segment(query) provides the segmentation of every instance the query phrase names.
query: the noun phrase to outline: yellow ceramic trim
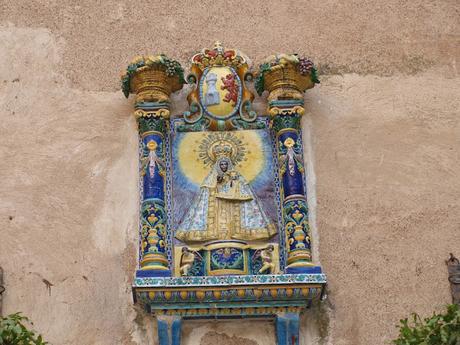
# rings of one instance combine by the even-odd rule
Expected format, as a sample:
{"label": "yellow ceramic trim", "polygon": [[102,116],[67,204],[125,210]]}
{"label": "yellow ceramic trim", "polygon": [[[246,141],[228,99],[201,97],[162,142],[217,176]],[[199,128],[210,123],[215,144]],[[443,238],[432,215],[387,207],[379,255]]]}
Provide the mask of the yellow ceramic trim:
{"label": "yellow ceramic trim", "polygon": [[320,284],[312,284],[302,283],[302,285],[296,284],[294,285],[231,285],[227,286],[205,287],[201,286],[193,287],[177,287],[173,288],[151,287],[136,288],[137,292],[164,292],[187,291],[223,291],[240,289],[249,290],[260,290],[283,289],[303,289],[320,288],[323,286]]}
{"label": "yellow ceramic trim", "polygon": [[156,134],[162,136],[160,137],[164,137],[164,134],[160,132],[156,131],[146,131],[148,132],[143,132],[141,136],[141,138],[144,138],[149,135]]}
{"label": "yellow ceramic trim", "polygon": [[294,128],[284,128],[279,131],[278,131],[276,135],[276,139],[278,140],[279,136],[284,133],[287,132],[298,132],[298,130]]}

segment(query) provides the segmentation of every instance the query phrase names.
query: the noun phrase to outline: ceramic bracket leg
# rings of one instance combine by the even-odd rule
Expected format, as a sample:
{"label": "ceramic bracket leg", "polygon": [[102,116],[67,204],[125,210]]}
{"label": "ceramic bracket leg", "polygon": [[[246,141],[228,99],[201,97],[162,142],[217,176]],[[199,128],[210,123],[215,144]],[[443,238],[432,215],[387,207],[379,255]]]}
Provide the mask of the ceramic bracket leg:
{"label": "ceramic bracket leg", "polygon": [[181,325],[182,321],[180,317],[168,316],[157,317],[157,329],[159,345],[180,345],[181,341]]}
{"label": "ceramic bracket leg", "polygon": [[299,313],[286,313],[284,314],[278,314],[276,317],[276,327],[277,345],[299,345]]}

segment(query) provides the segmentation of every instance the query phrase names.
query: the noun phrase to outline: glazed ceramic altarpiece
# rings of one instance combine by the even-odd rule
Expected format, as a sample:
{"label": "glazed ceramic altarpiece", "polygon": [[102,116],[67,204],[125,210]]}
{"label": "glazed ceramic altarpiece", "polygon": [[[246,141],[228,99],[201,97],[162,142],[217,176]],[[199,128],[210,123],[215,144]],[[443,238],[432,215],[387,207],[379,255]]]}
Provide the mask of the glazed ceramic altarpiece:
{"label": "glazed ceramic altarpiece", "polygon": [[[139,134],[140,210],[139,263],[133,287],[134,300],[157,318],[160,345],[180,345],[181,319],[275,318],[278,345],[299,345],[299,314],[322,296],[326,280],[320,266],[313,263],[311,252],[311,232],[309,227],[305,169],[300,119],[304,113],[303,92],[318,82],[314,65],[309,59],[283,54],[268,57],[253,76],[247,58],[237,50],[225,48],[217,41],[214,48],[203,50],[192,57],[190,72],[186,79],[180,64],[164,55],[136,57],[122,77],[122,88],[127,98],[131,92],[136,95],[134,114],[138,122]],[[170,94],[179,90],[187,83],[194,86],[188,96],[189,110],[173,117],[170,112]],[[254,96],[246,84],[254,80],[257,93],[268,92],[268,114],[257,114],[252,107]]]}

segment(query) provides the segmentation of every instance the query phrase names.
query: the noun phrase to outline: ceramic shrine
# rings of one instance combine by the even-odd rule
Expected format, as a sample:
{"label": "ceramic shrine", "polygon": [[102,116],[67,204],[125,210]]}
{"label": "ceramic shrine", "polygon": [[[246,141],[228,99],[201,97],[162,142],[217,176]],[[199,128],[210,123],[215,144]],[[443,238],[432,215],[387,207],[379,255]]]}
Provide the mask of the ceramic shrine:
{"label": "ceramic shrine", "polygon": [[[180,64],[164,55],[136,57],[121,78],[124,95],[135,94],[134,112],[139,128],[139,166],[140,196],[139,263],[133,287],[134,300],[157,318],[160,345],[179,345],[182,319],[275,318],[278,345],[299,345],[299,314],[322,295],[327,280],[320,267],[312,262],[311,247],[312,238],[309,226],[305,170],[300,120],[304,112],[303,92],[318,82],[314,65],[309,59],[284,54],[271,56],[253,73],[244,54],[234,49],[225,49],[218,41],[212,49],[205,49],[191,57],[187,79]],[[193,86],[188,96],[189,109],[181,114],[171,114],[171,93],[179,90],[187,83]],[[252,107],[253,94],[247,87],[252,81],[259,95],[267,90],[267,113],[258,115]]]}

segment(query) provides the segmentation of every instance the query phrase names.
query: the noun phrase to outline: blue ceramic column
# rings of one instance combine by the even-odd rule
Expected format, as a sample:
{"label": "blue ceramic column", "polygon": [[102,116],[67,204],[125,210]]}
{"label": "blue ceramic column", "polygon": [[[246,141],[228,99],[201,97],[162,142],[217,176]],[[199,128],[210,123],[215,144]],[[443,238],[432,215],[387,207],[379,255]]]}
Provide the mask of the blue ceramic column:
{"label": "blue ceramic column", "polygon": [[[281,193],[283,220],[283,225],[285,233],[287,254],[286,273],[315,273],[320,272],[319,268],[311,263],[311,233],[308,218],[308,209],[305,182],[305,170],[303,160],[303,146],[301,137],[300,118],[304,111],[299,101],[273,101],[269,104],[273,113],[274,108],[280,109],[280,106],[290,105],[289,111],[284,111],[282,114],[278,113],[273,117],[273,128],[276,134],[279,174],[281,185]],[[298,106],[291,106],[295,104],[296,102]]]}
{"label": "blue ceramic column", "polygon": [[172,316],[163,316],[165,317],[157,316],[157,329],[158,335],[159,345],[180,345],[181,339],[181,330],[182,320],[180,317]]}
{"label": "blue ceramic column", "polygon": [[[167,242],[167,218],[165,200],[166,172],[165,165],[165,119],[162,117],[157,117],[147,118],[142,116],[138,118],[140,141],[140,176],[141,194],[140,217],[141,244],[140,253],[140,271],[137,272],[137,276],[170,276],[169,265],[166,252]],[[136,105],[137,110],[136,114],[146,110],[140,105]]]}
{"label": "blue ceramic column", "polygon": [[270,57],[267,62],[261,65],[256,81],[256,88],[260,95],[265,90],[269,92],[268,98],[269,112],[272,119],[272,128],[275,134],[278,160],[278,169],[280,181],[280,197],[282,204],[282,213],[284,233],[284,239],[287,255],[285,272],[290,273],[321,273],[321,268],[312,264],[311,249],[311,232],[309,227],[305,172],[303,157],[303,147],[301,133],[301,117],[304,113],[303,91],[312,87],[317,80],[316,70],[310,60],[299,58],[295,55],[287,55],[284,54]]}
{"label": "blue ceramic column", "polygon": [[299,345],[299,313],[286,313],[284,314],[280,314],[276,316],[276,327],[277,345]]}
{"label": "blue ceramic column", "polygon": [[183,71],[178,62],[171,60],[163,55],[156,56],[138,57],[129,65],[126,72],[122,77],[122,85],[123,91],[127,97],[131,93],[136,93],[135,108],[134,113],[138,123],[140,142],[140,162],[139,166],[140,186],[140,227],[139,270],[135,273],[138,277],[161,276],[170,276],[171,272],[167,252],[171,250],[172,245],[168,240],[168,234],[166,204],[166,149],[167,129],[170,112],[170,101],[169,97],[172,92],[180,90],[185,82],[183,78]]}

